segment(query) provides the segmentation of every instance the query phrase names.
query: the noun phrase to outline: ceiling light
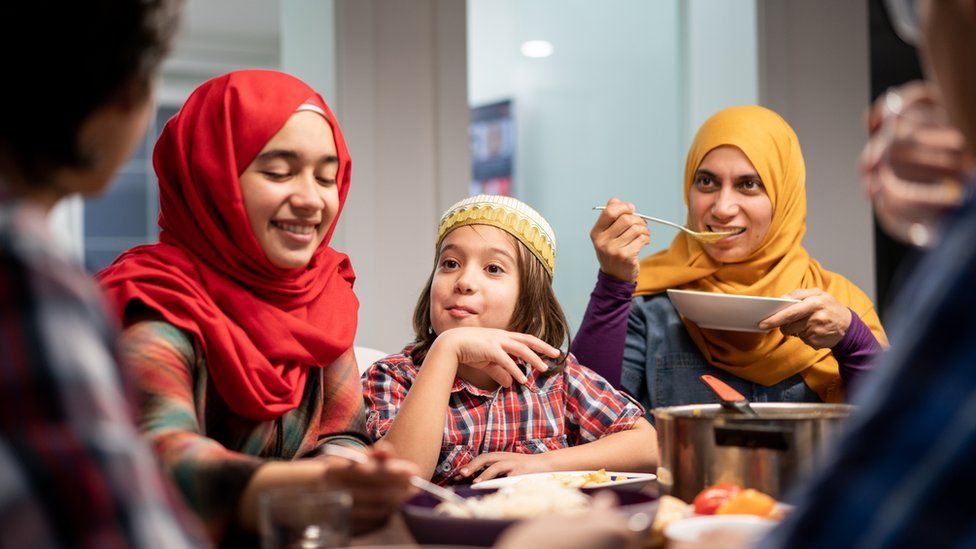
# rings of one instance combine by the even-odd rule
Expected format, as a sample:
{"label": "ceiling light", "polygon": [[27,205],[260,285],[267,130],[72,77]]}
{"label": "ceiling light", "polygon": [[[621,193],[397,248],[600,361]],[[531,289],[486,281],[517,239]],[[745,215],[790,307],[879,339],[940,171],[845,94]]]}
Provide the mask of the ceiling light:
{"label": "ceiling light", "polygon": [[554,48],[551,42],[544,40],[531,40],[523,43],[520,48],[522,55],[532,58],[542,58],[552,56]]}

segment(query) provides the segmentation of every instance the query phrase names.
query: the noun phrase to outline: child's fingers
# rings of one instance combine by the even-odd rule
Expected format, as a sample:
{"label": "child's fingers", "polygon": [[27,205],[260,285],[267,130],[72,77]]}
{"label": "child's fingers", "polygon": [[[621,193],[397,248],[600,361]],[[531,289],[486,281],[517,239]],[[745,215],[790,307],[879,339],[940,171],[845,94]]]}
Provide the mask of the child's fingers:
{"label": "child's fingers", "polygon": [[537,353],[541,353],[552,358],[558,358],[561,352],[556,348],[536,337],[528,334],[524,334],[516,332],[508,332],[512,338],[526,345]]}
{"label": "child's fingers", "polygon": [[478,477],[474,479],[473,483],[483,482],[497,477],[503,474],[506,474],[511,471],[514,466],[513,462],[505,461],[499,461],[487,467]]}
{"label": "child's fingers", "polygon": [[469,476],[488,466],[506,459],[510,457],[512,453],[506,452],[490,452],[478,455],[461,468],[460,473],[464,476]]}
{"label": "child's fingers", "polygon": [[504,346],[505,350],[509,355],[516,356],[529,364],[538,371],[543,372],[548,371],[548,367],[542,359],[526,345],[516,340],[507,342]]}
{"label": "child's fingers", "polygon": [[504,387],[510,387],[515,381],[513,377],[506,369],[499,365],[493,363],[482,367],[482,370],[490,377]]}
{"label": "child's fingers", "polygon": [[507,374],[511,376],[515,380],[523,384],[527,382],[527,378],[526,375],[509,354],[503,350],[499,350],[494,362],[503,368]]}

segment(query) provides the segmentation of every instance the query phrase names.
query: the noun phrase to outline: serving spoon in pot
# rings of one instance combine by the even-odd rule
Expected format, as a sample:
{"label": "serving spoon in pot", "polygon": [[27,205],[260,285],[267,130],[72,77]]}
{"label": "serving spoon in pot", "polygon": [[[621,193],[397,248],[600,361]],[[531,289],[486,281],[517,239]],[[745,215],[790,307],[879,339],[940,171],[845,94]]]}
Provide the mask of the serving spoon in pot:
{"label": "serving spoon in pot", "polygon": [[[659,218],[634,212],[635,215],[645,220],[665,225],[679,229],[700,242],[707,243],[714,243],[727,237],[737,235],[744,231],[744,229],[739,229],[731,231],[705,231],[703,232],[695,231],[679,224]],[[606,206],[596,206],[592,209],[599,211],[604,210]]]}
{"label": "serving spoon in pot", "polygon": [[[412,475],[410,479],[411,485],[433,496],[439,500],[461,505],[466,505],[466,501],[464,497],[458,495],[450,489],[439,486],[416,475]],[[329,444],[324,447],[324,454],[326,455],[344,458],[359,463],[367,463],[369,458],[364,454],[356,450],[333,444]]]}
{"label": "serving spoon in pot", "polygon": [[726,409],[736,413],[752,416],[757,416],[759,415],[751,406],[748,400],[741,394],[732,387],[723,381],[711,375],[706,374],[698,377],[720,400],[721,405]]}

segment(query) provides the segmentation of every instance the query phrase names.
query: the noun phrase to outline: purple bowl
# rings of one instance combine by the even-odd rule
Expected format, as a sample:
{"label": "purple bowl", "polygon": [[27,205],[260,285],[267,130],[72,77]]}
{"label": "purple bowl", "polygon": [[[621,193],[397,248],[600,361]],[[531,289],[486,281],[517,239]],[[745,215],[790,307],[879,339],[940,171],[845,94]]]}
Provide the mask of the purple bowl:
{"label": "purple bowl", "polygon": [[[523,519],[480,519],[452,517],[434,512],[433,508],[441,502],[427,493],[422,492],[405,502],[402,510],[406,525],[418,544],[432,544],[478,546],[491,546],[506,529]],[[627,513],[646,512],[653,518],[653,514],[656,510],[656,497],[640,492],[611,489],[620,501],[620,511]],[[454,491],[463,497],[475,497],[487,495],[495,490],[475,490],[458,486]],[[584,492],[591,494],[598,490],[591,491],[584,488]]]}

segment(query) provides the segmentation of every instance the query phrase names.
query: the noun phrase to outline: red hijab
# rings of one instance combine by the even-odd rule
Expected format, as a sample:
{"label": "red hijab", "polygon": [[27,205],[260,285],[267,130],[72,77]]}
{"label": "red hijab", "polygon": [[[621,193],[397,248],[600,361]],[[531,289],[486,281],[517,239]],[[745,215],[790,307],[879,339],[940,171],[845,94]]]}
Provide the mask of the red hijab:
{"label": "red hijab", "polygon": [[[302,397],[309,367],[326,367],[353,345],[359,304],[352,287],[355,276],[347,256],[327,246],[350,187],[351,162],[342,133],[328,106],[312,88],[292,76],[273,71],[245,70],[214,78],[195,89],[178,114],[168,121],[155,147],[153,160],[160,187],[160,244],[134,247],[97,275],[119,317],[123,318],[129,303],[138,302],[161,314],[168,322],[195,335],[205,354],[209,373],[218,392],[235,413],[254,420],[271,420],[297,407]],[[307,103],[321,108],[334,133],[339,162],[338,173],[339,210],[325,238],[306,267],[282,270],[270,263],[252,231],[244,208],[239,176],[299,107]]]}

